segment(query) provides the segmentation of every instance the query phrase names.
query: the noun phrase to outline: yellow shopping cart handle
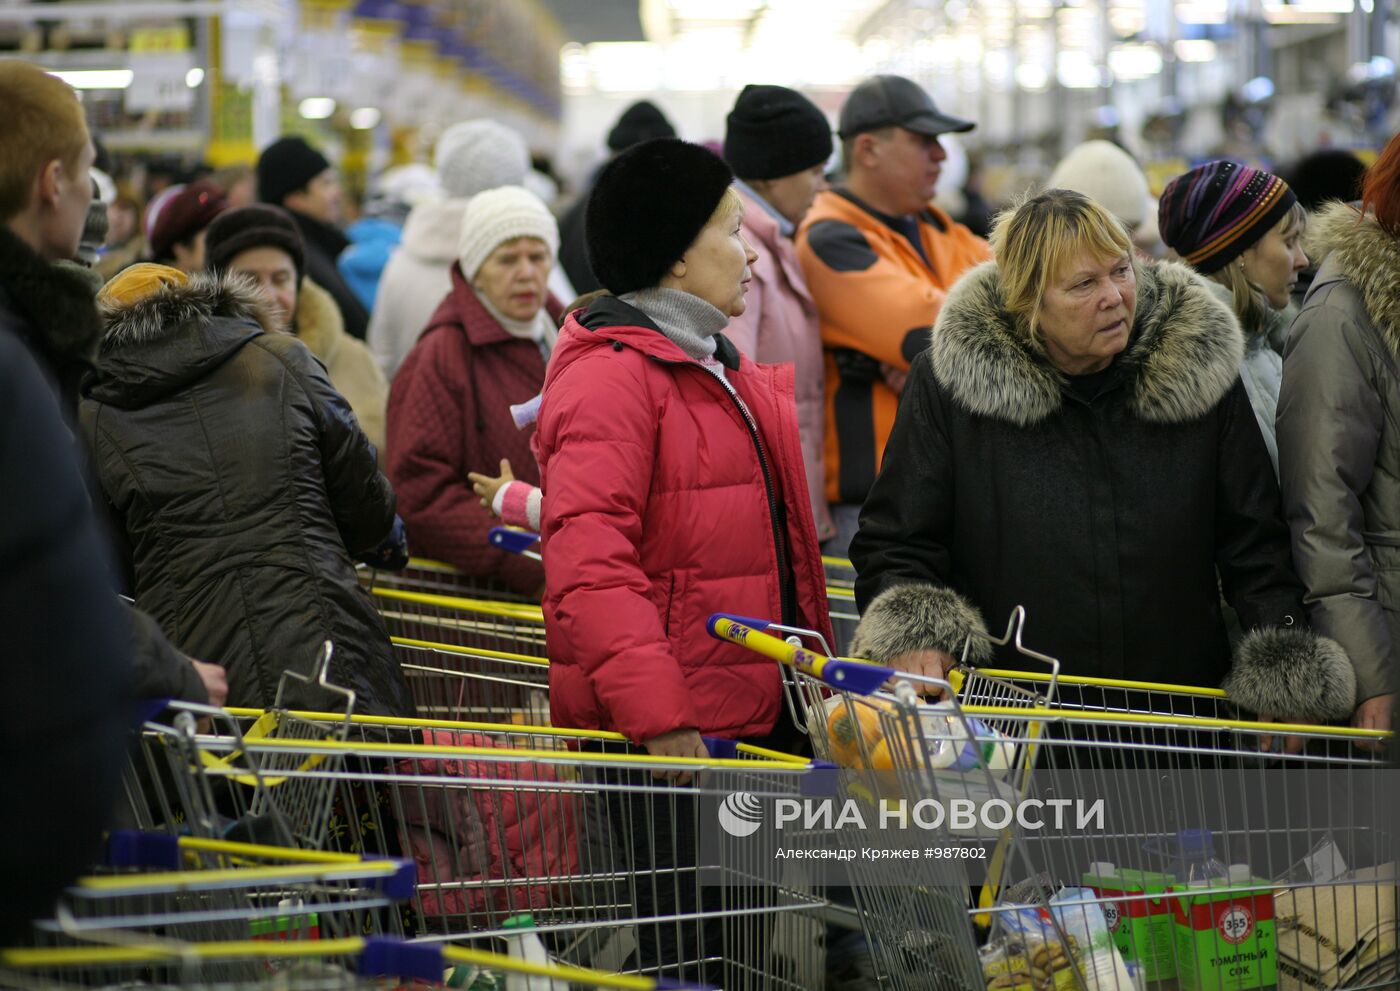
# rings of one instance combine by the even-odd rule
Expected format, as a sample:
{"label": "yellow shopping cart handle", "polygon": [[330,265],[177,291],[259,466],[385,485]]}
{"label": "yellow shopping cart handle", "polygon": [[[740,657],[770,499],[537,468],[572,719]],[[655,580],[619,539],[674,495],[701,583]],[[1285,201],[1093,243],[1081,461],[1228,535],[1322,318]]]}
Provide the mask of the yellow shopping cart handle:
{"label": "yellow shopping cart handle", "polygon": [[760,631],[771,625],[768,621],[717,612],[708,619],[707,628],[713,637],[742,646],[818,679],[831,687],[864,695],[870,695],[897,673],[894,669],[872,664],[823,656]]}

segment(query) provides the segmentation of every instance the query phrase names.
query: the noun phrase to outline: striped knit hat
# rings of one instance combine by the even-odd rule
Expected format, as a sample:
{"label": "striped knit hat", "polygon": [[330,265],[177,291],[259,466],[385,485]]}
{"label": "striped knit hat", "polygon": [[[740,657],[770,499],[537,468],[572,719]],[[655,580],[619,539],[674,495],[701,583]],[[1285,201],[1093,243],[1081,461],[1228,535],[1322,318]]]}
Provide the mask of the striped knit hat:
{"label": "striped knit hat", "polygon": [[1164,190],[1159,203],[1159,229],[1164,242],[1198,271],[1206,275],[1221,270],[1264,236],[1296,203],[1296,197],[1286,182],[1271,173],[1223,160],[1205,164],[1172,180]]}

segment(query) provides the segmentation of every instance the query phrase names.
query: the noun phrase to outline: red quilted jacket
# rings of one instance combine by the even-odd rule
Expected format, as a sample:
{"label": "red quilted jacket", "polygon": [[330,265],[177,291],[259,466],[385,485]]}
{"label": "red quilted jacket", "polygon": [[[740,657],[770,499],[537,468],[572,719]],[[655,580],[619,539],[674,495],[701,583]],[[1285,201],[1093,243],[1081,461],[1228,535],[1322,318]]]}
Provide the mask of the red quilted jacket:
{"label": "red quilted jacket", "polygon": [[[392,481],[413,554],[448,562],[475,578],[503,580],[515,590],[530,593],[539,588],[544,576],[539,563],[489,547],[487,533],[497,522],[472,491],[467,471],[497,474],[500,459],[509,458],[515,477],[537,485],[539,478],[530,446],[530,431],[516,428],[508,408],[537,396],[544,382],[545,363],[535,343],[510,336],[482,305],[455,263],[451,272],[452,286],[393,379],[387,409],[387,474]],[[559,303],[551,296],[546,304],[552,316],[559,314]]]}
{"label": "red quilted jacket", "polygon": [[742,409],[721,382],[620,300],[606,298],[568,318],[550,363],[536,441],[544,493],[542,523],[552,722],[559,726],[616,730],[637,743],[681,727],[730,738],[771,733],[780,711],[780,681],[774,662],[706,635],[706,619],[715,611],[788,619],[830,635],[822,565],[806,486],[795,412],[792,366],[758,366],[722,338],[721,360],[735,365],[727,376],[754,420],[767,471]]}

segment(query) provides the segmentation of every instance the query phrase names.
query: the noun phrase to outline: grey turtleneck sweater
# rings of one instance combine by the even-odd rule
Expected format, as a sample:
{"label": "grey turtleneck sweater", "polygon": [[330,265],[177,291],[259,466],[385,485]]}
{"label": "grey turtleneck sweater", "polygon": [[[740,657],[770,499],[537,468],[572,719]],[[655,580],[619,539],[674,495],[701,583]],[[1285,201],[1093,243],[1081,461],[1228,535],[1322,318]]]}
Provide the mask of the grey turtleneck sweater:
{"label": "grey turtleneck sweater", "polygon": [[729,318],[714,306],[699,297],[677,289],[656,287],[625,294],[617,298],[639,310],[652,320],[666,337],[718,377],[725,381],[723,367],[715,358],[716,346],[715,336],[728,326]]}

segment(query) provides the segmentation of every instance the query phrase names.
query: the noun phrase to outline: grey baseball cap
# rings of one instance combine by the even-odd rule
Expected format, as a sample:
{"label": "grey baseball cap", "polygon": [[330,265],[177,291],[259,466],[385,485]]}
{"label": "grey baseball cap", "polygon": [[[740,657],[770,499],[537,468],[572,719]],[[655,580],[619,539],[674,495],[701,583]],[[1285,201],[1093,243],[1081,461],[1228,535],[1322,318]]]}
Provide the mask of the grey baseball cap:
{"label": "grey baseball cap", "polygon": [[879,75],[862,82],[848,96],[840,112],[838,134],[844,139],[866,132],[892,126],[896,126],[921,134],[933,136],[945,133],[970,131],[975,127],[974,123],[942,113],[924,89],[910,79],[894,75]]}

